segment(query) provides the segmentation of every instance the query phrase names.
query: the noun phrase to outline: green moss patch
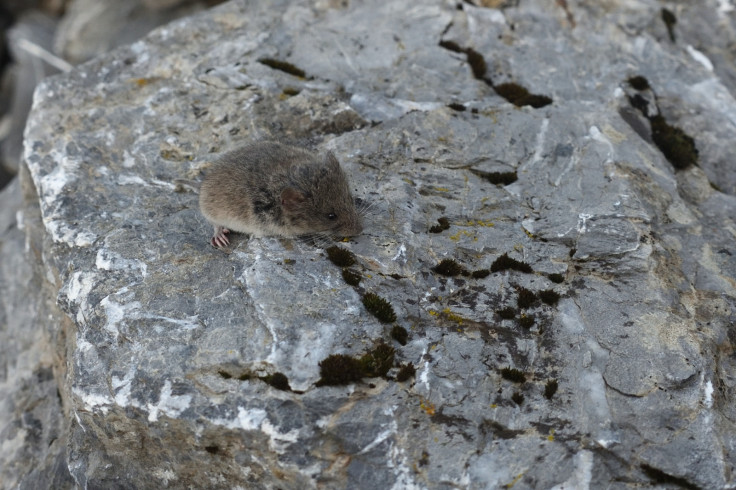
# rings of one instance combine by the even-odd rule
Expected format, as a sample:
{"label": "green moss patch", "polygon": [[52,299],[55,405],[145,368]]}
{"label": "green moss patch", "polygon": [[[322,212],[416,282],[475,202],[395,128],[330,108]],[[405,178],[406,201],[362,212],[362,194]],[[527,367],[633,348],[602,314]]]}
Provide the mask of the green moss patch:
{"label": "green moss patch", "polygon": [[414,367],[413,363],[409,363],[401,366],[396,376],[396,381],[401,382],[407,381],[410,378],[415,377],[416,371],[415,367]]}
{"label": "green moss patch", "polygon": [[357,286],[360,282],[362,278],[360,274],[348,268],[344,268],[342,271],[342,276],[345,282],[349,285],[353,286]]}
{"label": "green moss patch", "polygon": [[536,303],[537,297],[534,292],[530,290],[523,287],[519,287],[517,293],[518,291],[517,303],[518,307],[522,309],[526,309],[532,307]]}
{"label": "green moss patch", "polygon": [[260,58],[258,62],[269,67],[286,73],[300,78],[306,78],[306,73],[301,69],[290,63],[275,59],[271,58]]}
{"label": "green moss patch", "polygon": [[361,368],[365,377],[386,377],[394,362],[395,352],[394,348],[382,342],[365,354],[360,359]]}
{"label": "green moss patch", "polygon": [[390,334],[393,339],[397,341],[401,346],[406,345],[408,338],[408,332],[405,328],[398,325],[395,325],[392,329]]}
{"label": "green moss patch", "polygon": [[517,369],[513,368],[506,367],[501,369],[500,373],[503,378],[516,383],[523,383],[527,380],[523,372]]}
{"label": "green moss patch", "polygon": [[524,262],[519,261],[508,256],[509,254],[505,253],[500,256],[492,263],[491,268],[491,272],[496,272],[506,270],[516,270],[525,273],[532,273],[533,271],[530,265]]}
{"label": "green moss patch", "polygon": [[273,387],[282,391],[291,391],[288,379],[283,373],[277,372],[276,373],[262,377],[260,379]]}
{"label": "green moss patch", "polygon": [[390,303],[381,297],[373,293],[366,293],[363,297],[363,303],[367,311],[374,315],[379,320],[384,323],[391,323],[396,321],[396,315]]}
{"label": "green moss patch", "polygon": [[518,392],[514,392],[511,397],[511,398],[516,404],[520,406],[524,401],[525,398],[524,395]]}
{"label": "green moss patch", "polygon": [[666,8],[661,8],[661,17],[667,28],[669,36],[672,42],[676,42],[674,30],[674,27],[677,22],[675,14],[670,10]]}
{"label": "green moss patch", "polygon": [[678,170],[684,169],[692,165],[697,165],[698,159],[698,152],[693,139],[680,128],[669,125],[661,115],[657,115],[650,118],[652,135],[652,139],[657,146],[662,152],[667,160]]}
{"label": "green moss patch", "polygon": [[548,275],[548,278],[553,282],[558,284],[563,282],[564,281],[564,277],[562,274],[558,273],[552,273]]}
{"label": "green moss patch", "polygon": [[546,382],[544,393],[545,398],[550,399],[554,396],[558,389],[558,383],[556,380],[552,379]]}
{"label": "green moss patch", "polygon": [[453,259],[444,259],[438,264],[432,268],[433,271],[441,275],[451,277],[459,275],[466,275],[468,274],[467,270]]}
{"label": "green moss patch", "polygon": [[515,83],[503,83],[505,84],[494,85],[493,87],[497,94],[505,99],[517,107],[530,106],[534,108],[540,108],[552,103],[552,98],[542,95],[531,94],[527,89]]}
{"label": "green moss patch", "polygon": [[522,328],[529,329],[533,326],[535,321],[534,316],[530,315],[523,314],[518,318],[518,323]]}
{"label": "green moss patch", "polygon": [[329,260],[339,267],[348,267],[356,263],[356,259],[355,255],[351,252],[341,247],[337,246],[331,246],[325,250],[327,253]]}
{"label": "green moss patch", "polygon": [[545,304],[550,305],[556,305],[560,298],[560,296],[558,293],[551,289],[543,290],[537,293],[539,297]]}
{"label": "green moss patch", "polygon": [[474,271],[470,274],[472,278],[477,279],[481,279],[486,277],[490,274],[490,270],[486,269],[480,269]]}
{"label": "green moss patch", "polygon": [[630,86],[636,90],[643,91],[649,89],[650,87],[648,80],[642,76],[633,76],[627,80]]}
{"label": "green moss patch", "polygon": [[442,217],[437,220],[438,224],[439,225],[433,225],[429,230],[430,233],[440,233],[450,228],[450,223],[447,217]]}
{"label": "green moss patch", "polygon": [[342,354],[332,354],[319,363],[320,371],[320,379],[315,386],[338,385],[345,385],[362,380],[363,375],[362,366],[360,361],[348,355]]}
{"label": "green moss patch", "polygon": [[515,318],[516,314],[516,310],[514,308],[510,307],[506,307],[506,308],[499,310],[496,312],[502,319],[506,319],[510,320]]}

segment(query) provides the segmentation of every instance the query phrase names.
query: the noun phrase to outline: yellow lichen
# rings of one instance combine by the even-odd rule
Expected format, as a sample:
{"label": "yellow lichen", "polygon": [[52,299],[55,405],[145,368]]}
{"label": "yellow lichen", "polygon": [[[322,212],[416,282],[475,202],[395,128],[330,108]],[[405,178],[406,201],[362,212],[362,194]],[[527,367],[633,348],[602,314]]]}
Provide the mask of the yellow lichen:
{"label": "yellow lichen", "polygon": [[518,483],[523,476],[524,473],[520,473],[515,477],[513,481],[505,485],[505,488],[511,488],[517,483]]}
{"label": "yellow lichen", "polygon": [[435,413],[435,406],[427,400],[422,399],[420,402],[420,408],[422,408],[429,416],[433,416]]}

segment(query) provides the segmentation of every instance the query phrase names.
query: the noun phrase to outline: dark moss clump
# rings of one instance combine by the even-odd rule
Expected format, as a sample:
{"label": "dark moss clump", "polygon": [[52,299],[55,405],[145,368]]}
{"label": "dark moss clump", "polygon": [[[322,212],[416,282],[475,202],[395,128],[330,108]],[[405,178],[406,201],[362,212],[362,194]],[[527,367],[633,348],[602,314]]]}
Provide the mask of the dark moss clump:
{"label": "dark moss clump", "polygon": [[471,273],[471,277],[475,279],[481,279],[486,277],[490,274],[490,270],[486,269],[482,269],[474,271]]}
{"label": "dark moss clump", "polygon": [[291,391],[288,379],[283,373],[278,372],[261,378],[260,379],[273,387],[282,391]]}
{"label": "dark moss clump", "polygon": [[381,297],[373,293],[366,293],[363,298],[363,303],[366,309],[379,320],[384,323],[391,323],[396,321],[396,315],[390,303]]}
{"label": "dark moss clump", "polygon": [[506,308],[500,310],[496,312],[502,319],[514,319],[516,315],[516,311],[514,308],[510,307],[506,307]]}
{"label": "dark moss clump", "polygon": [[507,172],[489,172],[483,176],[491,183],[495,185],[502,185],[504,186],[512,184],[518,180],[518,176],[516,171],[511,171]]}
{"label": "dark moss clump", "polygon": [[520,326],[526,329],[530,329],[534,324],[535,321],[534,316],[530,315],[523,314],[519,317],[518,322]]}
{"label": "dark moss clump", "polygon": [[535,304],[537,297],[532,291],[523,287],[518,287],[518,294],[517,303],[518,307],[524,309],[529,308]]}
{"label": "dark moss clump", "polygon": [[348,267],[355,264],[356,260],[355,255],[351,252],[341,247],[337,246],[332,246],[326,249],[329,260],[339,267]]}
{"label": "dark moss clump", "polygon": [[453,41],[448,41],[444,40],[439,42],[439,46],[451,51],[459,53],[464,53],[464,49],[455,42]]}
{"label": "dark moss clump", "polygon": [[381,342],[374,348],[362,356],[359,362],[363,373],[366,377],[385,377],[388,372],[392,367],[394,362],[395,352],[394,348],[385,343]]}
{"label": "dark moss clump", "polygon": [[437,220],[438,221],[438,225],[433,225],[429,230],[430,233],[440,233],[450,228],[450,223],[447,217],[442,217]]}
{"label": "dark moss clump", "polygon": [[643,115],[647,116],[649,103],[646,98],[643,97],[639,94],[635,94],[627,98],[632,106],[640,111]]}
{"label": "dark moss clump", "polygon": [[669,125],[661,115],[657,115],[650,118],[651,129],[652,133],[652,139],[657,146],[662,152],[667,160],[678,170],[684,169],[692,165],[697,165],[698,159],[698,152],[693,139],[681,129],[677,127]]}
{"label": "dark moss clump", "polygon": [[290,63],[278,60],[271,58],[260,58],[258,62],[269,67],[289,74],[301,78],[306,78],[306,73],[294,65]]}
{"label": "dark moss clump", "polygon": [[450,277],[455,276],[462,274],[467,274],[466,268],[464,268],[453,259],[443,259],[439,264],[432,268],[433,271],[439,274]]}
{"label": "dark moss clump", "polygon": [[556,380],[552,379],[546,383],[544,393],[545,398],[550,399],[554,396],[558,389],[558,383]]}
{"label": "dark moss clump", "polygon": [[562,274],[558,273],[552,273],[548,275],[548,278],[553,282],[558,284],[563,282],[564,281],[564,277]]}
{"label": "dark moss clump", "polygon": [[496,272],[506,270],[515,270],[526,273],[532,273],[533,271],[530,265],[520,261],[514,259],[509,257],[508,254],[504,253],[493,262],[491,266],[491,272]]}
{"label": "dark moss clump", "polygon": [[700,487],[690,482],[683,478],[674,476],[664,472],[647,464],[641,464],[640,467],[646,475],[656,483],[665,484],[670,484],[689,490],[700,490]]}
{"label": "dark moss clump", "polygon": [[287,96],[289,96],[289,97],[298,95],[300,92],[300,90],[292,87],[288,87],[283,89],[282,93]]}
{"label": "dark moss clump", "polygon": [[487,65],[485,60],[483,56],[479,53],[471,48],[466,48],[465,51],[467,57],[467,61],[470,66],[472,71],[475,78],[479,80],[485,80],[485,76],[487,71]]}
{"label": "dark moss clump", "polygon": [[443,40],[439,42],[439,46],[454,52],[460,53],[464,53],[475,78],[483,81],[489,83],[485,78],[487,70],[487,65],[483,56],[472,48],[463,48],[454,41],[449,41]]}
{"label": "dark moss clump", "polygon": [[662,7],[661,12],[661,17],[667,28],[670,39],[674,44],[675,40],[674,27],[677,21],[676,17],[674,13],[668,9]]}
{"label": "dark moss clump", "polygon": [[547,289],[538,292],[539,298],[546,304],[551,306],[556,304],[560,300],[560,296],[555,290],[551,289]]}
{"label": "dark moss clump", "polygon": [[390,334],[393,339],[397,341],[401,346],[406,345],[408,338],[408,333],[405,328],[398,325],[395,325],[392,329]]}
{"label": "dark moss clump", "polygon": [[525,396],[518,392],[514,392],[511,397],[511,398],[516,404],[520,406],[524,401]]}
{"label": "dark moss clump", "polygon": [[635,76],[628,79],[629,85],[636,90],[643,91],[649,89],[650,87],[648,80],[642,76]]}
{"label": "dark moss clump", "polygon": [[505,84],[494,85],[493,87],[497,94],[505,99],[517,107],[530,106],[534,108],[540,108],[552,103],[552,99],[549,97],[541,95],[532,94],[525,88],[515,83],[503,83]]}
{"label": "dark moss clump", "polygon": [[401,366],[396,376],[396,381],[401,382],[407,381],[410,378],[415,377],[416,370],[412,363],[408,363]]}
{"label": "dark moss clump", "polygon": [[447,106],[451,109],[456,111],[461,112],[465,111],[466,109],[465,105],[458,103],[451,103]]}
{"label": "dark moss clump", "polygon": [[350,356],[342,354],[333,354],[322,360],[319,364],[321,377],[315,386],[344,385],[362,380],[363,374],[362,367],[360,361]]}
{"label": "dark moss clump", "polygon": [[501,375],[503,378],[516,383],[523,383],[527,380],[523,372],[517,369],[513,368],[507,368],[509,367],[500,369]]}
{"label": "dark moss clump", "polygon": [[361,278],[362,278],[360,274],[348,268],[344,268],[342,271],[342,277],[346,283],[352,286],[357,286],[360,282]]}
{"label": "dark moss clump", "polygon": [[218,370],[218,373],[222,378],[227,379],[231,379],[233,376],[229,373],[223,370]]}

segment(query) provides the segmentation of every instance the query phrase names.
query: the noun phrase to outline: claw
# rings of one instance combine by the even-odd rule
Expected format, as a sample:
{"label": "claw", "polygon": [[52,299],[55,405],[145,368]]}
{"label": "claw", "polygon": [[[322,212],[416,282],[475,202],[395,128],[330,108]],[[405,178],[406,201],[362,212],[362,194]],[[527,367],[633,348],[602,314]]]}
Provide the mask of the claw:
{"label": "claw", "polygon": [[230,230],[221,226],[214,226],[214,233],[211,239],[211,243],[213,247],[219,248],[223,248],[229,246],[229,241],[226,234],[230,233]]}

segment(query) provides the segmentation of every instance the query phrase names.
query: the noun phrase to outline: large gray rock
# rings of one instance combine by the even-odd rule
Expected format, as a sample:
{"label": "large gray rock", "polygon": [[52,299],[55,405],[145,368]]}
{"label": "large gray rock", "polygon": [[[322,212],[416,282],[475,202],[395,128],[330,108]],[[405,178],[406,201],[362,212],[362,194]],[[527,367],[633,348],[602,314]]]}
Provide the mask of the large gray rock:
{"label": "large gray rock", "polygon": [[[734,34],[733,16],[714,0],[679,9],[672,42],[658,4],[644,0],[578,6],[532,0],[499,10],[445,2],[252,2],[236,1],[156,30],[145,39],[40,85],[26,132],[25,159],[36,185],[46,233],[42,258],[48,288],[58,287],[58,303],[69,316],[68,372],[59,389],[70,405],[69,469],[80,487],[317,488],[626,488],[658,483],[693,488],[736,487],[735,228],[736,178],[729,158],[736,111],[728,56],[711,66],[703,44],[720,45]],[[209,247],[209,226],[197,211],[197,196],[174,183],[197,175],[222,152],[254,139],[292,140],[335,152],[352,178],[358,197],[371,204],[362,236],[341,245],[356,254],[360,285],[350,287],[322,250],[300,240],[234,238],[231,254]],[[397,382],[395,373],[335,387],[320,383],[320,362],[334,353],[361,357],[382,340],[394,347],[396,364],[414,363],[417,377]],[[365,310],[361,298],[368,291],[389,300],[398,319],[385,325]],[[539,97],[518,108],[496,94],[506,82],[517,82]],[[529,264],[534,272],[507,270],[481,275],[504,254]],[[467,272],[448,278],[434,268],[443,259],[452,259]],[[699,162],[677,171],[668,160],[693,158],[687,134],[693,137]],[[514,172],[519,179],[501,186],[489,182],[492,172]],[[404,347],[388,335],[394,322],[410,332]],[[713,19],[710,36],[687,37],[703,19]],[[274,388],[274,373],[284,373],[293,392]],[[636,74],[648,78],[650,89],[627,81]]]}
{"label": "large gray rock", "polygon": [[[41,488],[65,489],[75,487],[67,462],[67,446],[69,427],[69,413],[62,408],[62,399],[69,392],[62,388],[65,379],[66,329],[71,324],[55,306],[56,288],[44,280],[43,266],[40,259],[42,228],[34,189],[26,170],[0,193],[0,480],[2,488],[36,489]],[[24,198],[32,206],[23,205]]]}

